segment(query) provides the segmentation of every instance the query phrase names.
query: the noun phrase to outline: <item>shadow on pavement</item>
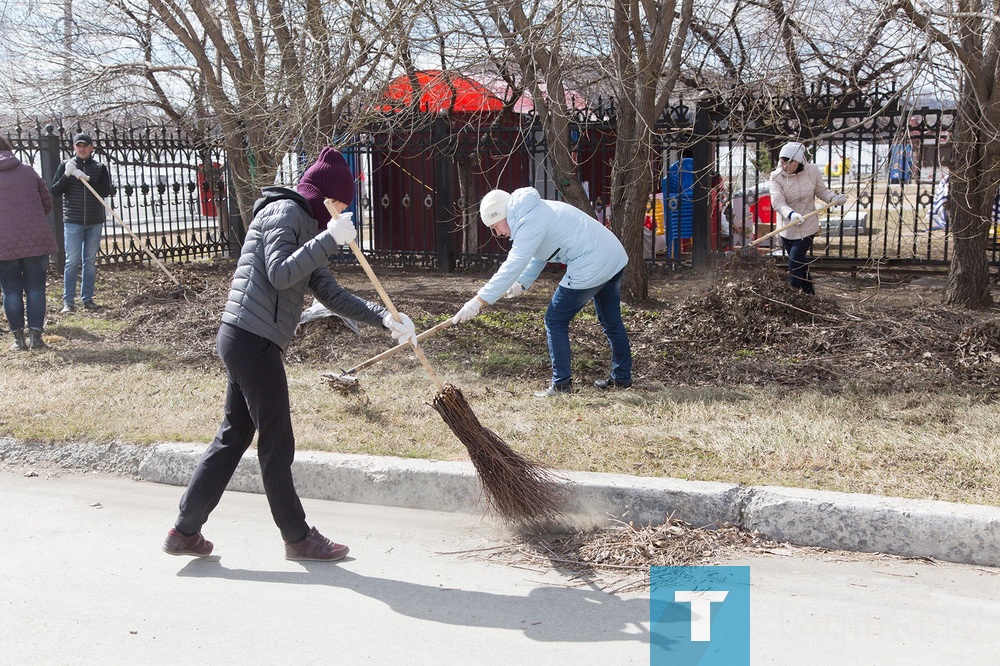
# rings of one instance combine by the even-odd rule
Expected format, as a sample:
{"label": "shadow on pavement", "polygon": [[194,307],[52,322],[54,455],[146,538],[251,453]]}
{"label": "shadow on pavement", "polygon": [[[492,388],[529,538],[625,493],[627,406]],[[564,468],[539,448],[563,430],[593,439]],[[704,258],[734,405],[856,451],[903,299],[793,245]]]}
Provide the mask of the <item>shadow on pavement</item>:
{"label": "shadow on pavement", "polygon": [[304,572],[233,570],[222,565],[217,556],[189,562],[177,574],[182,577],[209,577],[240,581],[287,584],[322,585],[347,589],[382,602],[398,613],[419,620],[463,626],[521,630],[527,638],[540,641],[602,642],[612,640],[649,642],[649,633],[644,625],[649,619],[649,603],[647,599],[625,599],[594,589],[574,589],[562,587],[535,587],[526,597],[427,585],[361,575],[337,565],[326,563],[303,562]]}

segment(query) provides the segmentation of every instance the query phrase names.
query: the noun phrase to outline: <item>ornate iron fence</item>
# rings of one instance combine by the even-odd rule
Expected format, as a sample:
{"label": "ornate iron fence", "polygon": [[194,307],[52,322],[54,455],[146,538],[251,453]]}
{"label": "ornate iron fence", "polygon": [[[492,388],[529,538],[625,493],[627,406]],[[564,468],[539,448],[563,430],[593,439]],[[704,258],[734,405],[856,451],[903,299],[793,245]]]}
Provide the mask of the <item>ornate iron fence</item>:
{"label": "ornate iron fence", "polygon": [[[224,159],[220,142],[194,140],[177,129],[164,126],[122,129],[113,125],[107,130],[97,127],[87,129],[95,141],[95,158],[109,168],[117,191],[107,200],[116,215],[108,215],[98,259],[100,264],[151,262],[146,250],[165,261],[182,261],[228,254],[232,251],[229,208]],[[22,162],[34,167],[47,183],[51,184],[58,164],[73,155],[72,136],[82,128],[35,124],[34,128],[19,124],[7,136]],[[62,251],[62,201],[56,200],[50,218]]]}
{"label": "ornate iron fence", "polygon": [[[669,267],[704,252],[742,245],[772,229],[766,181],[781,144],[794,137],[807,142],[811,159],[821,168],[831,188],[851,195],[848,206],[825,213],[813,252],[823,262],[854,265],[874,264],[943,265],[949,261],[948,222],[939,214],[954,111],[928,108],[905,109],[890,92],[841,98],[821,93],[799,103],[755,107],[744,101],[705,100],[691,105],[680,100],[664,111],[657,128],[657,169],[663,176],[649,203],[644,260],[653,265]],[[414,116],[401,132],[399,119],[358,137],[345,152],[360,182],[354,209],[361,247],[376,263],[450,269],[492,266],[501,260],[508,248],[479,222],[477,201],[490,189],[535,186],[546,199],[559,197],[546,161],[548,150],[539,120],[529,113],[509,118]],[[116,220],[108,219],[100,263],[149,262],[143,247],[169,262],[235,253],[243,223],[230,196],[224,155],[219,138],[194,138],[170,127],[124,128],[87,128],[96,140],[96,157],[110,167],[117,191],[108,201],[124,223],[141,239],[141,247]],[[609,207],[617,112],[613,104],[600,103],[577,111],[570,128],[573,156],[598,218],[606,223],[613,214]],[[58,163],[72,155],[71,136],[80,129],[37,123],[31,128],[20,124],[7,135],[20,157],[50,182]],[[279,184],[293,185],[308,161],[305,155],[292,154],[278,177]],[[51,221],[61,232],[61,205],[57,202]],[[1000,262],[997,248],[992,249],[991,263]],[[338,261],[354,261],[347,252]]]}

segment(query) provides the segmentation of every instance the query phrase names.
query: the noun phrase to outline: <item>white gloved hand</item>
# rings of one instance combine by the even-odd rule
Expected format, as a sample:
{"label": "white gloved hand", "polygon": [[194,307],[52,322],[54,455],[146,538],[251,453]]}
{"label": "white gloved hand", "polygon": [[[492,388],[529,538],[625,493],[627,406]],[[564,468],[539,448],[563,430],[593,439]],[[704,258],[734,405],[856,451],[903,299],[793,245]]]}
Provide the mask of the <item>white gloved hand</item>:
{"label": "white gloved hand", "polygon": [[842,206],[846,204],[848,200],[848,196],[844,193],[840,193],[835,195],[830,201],[829,203],[835,206]]}
{"label": "white gloved hand", "polygon": [[478,315],[482,307],[483,301],[477,296],[465,303],[452,319],[452,323],[455,324],[463,323],[472,319]]}
{"label": "white gloved hand", "polygon": [[68,176],[72,176],[84,181],[89,181],[90,177],[77,167],[74,159],[70,159],[65,164],[65,174]]}
{"label": "white gloved hand", "polygon": [[798,213],[794,211],[792,211],[789,216],[790,223],[795,224],[799,224],[804,221],[804,217]]}
{"label": "white gloved hand", "polygon": [[391,313],[387,313],[383,319],[383,325],[390,330],[391,336],[400,343],[408,343],[417,344],[417,338],[414,325],[411,319],[403,313],[399,313],[400,321],[396,320]]}
{"label": "white gloved hand", "polygon": [[505,293],[505,298],[514,298],[518,297],[523,294],[526,290],[520,282],[515,282]]}
{"label": "white gloved hand", "polygon": [[356,238],[357,232],[354,226],[351,212],[341,213],[337,218],[333,218],[328,222],[327,229],[339,245],[347,244]]}

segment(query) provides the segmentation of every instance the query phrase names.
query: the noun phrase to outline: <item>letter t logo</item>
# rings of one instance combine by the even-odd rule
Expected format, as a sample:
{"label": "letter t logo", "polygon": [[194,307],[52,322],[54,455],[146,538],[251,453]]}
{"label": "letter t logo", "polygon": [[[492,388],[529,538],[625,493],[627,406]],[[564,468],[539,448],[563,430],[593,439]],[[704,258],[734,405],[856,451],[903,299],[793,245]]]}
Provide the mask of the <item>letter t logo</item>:
{"label": "letter t logo", "polygon": [[676,590],[674,596],[674,601],[680,603],[691,603],[691,641],[707,642],[711,640],[711,613],[710,609],[711,603],[725,601],[729,591],[684,591]]}

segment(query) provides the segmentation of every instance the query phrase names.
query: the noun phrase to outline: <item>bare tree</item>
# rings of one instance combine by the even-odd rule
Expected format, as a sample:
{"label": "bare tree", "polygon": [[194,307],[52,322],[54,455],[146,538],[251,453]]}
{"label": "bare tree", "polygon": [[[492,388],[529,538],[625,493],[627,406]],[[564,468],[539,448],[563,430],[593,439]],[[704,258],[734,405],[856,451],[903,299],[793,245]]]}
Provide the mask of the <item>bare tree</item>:
{"label": "bare tree", "polygon": [[526,6],[517,0],[489,4],[490,15],[505,45],[504,53],[511,54],[511,64],[517,67],[516,75],[510,72],[504,61],[498,63],[513,91],[525,89],[530,93],[536,114],[541,120],[547,148],[547,160],[555,186],[563,198],[569,203],[592,215],[594,211],[581,182],[570,144],[571,101],[567,96],[564,68],[563,44],[575,45],[565,37],[569,34],[567,27],[583,9],[579,4],[560,1],[548,6],[535,2]]}
{"label": "bare tree", "polygon": [[[331,4],[315,0],[248,0],[103,0],[104,13],[89,5],[85,16],[71,19],[73,50],[67,53],[65,36],[42,30],[60,6],[43,2],[48,11],[39,14],[26,44],[47,66],[40,89],[48,91],[50,99],[70,98],[78,108],[73,113],[99,115],[113,109],[151,108],[192,128],[221,127],[234,191],[242,214],[246,220],[261,186],[273,184],[282,159],[291,151],[315,154],[321,145],[348,143],[367,119],[363,112],[376,113],[376,107],[368,103],[370,89],[380,90],[400,57],[394,45],[412,29],[413,17],[421,8],[422,0],[401,7],[362,0]],[[71,81],[57,64],[69,63]],[[21,84],[28,84],[30,72],[21,73]]]}
{"label": "bare tree", "polygon": [[953,56],[961,66],[956,93],[957,103],[950,182],[951,230],[954,246],[946,297],[947,303],[972,308],[983,308],[993,303],[989,291],[987,248],[989,237],[990,209],[1000,183],[1000,37],[1000,3],[996,0],[958,0],[931,5],[923,1],[901,0],[899,5],[903,14],[925,37],[930,44],[939,46]]}
{"label": "bare tree", "polygon": [[[500,75],[515,95],[529,90],[545,134],[547,149],[546,161],[560,195],[570,203],[593,215],[593,208],[584,189],[572,153],[569,131],[574,111],[566,93],[568,77],[587,78],[580,70],[590,68],[589,78],[596,86],[604,85],[615,94],[617,105],[616,157],[612,172],[613,229],[632,258],[622,284],[627,297],[644,300],[648,295],[648,277],[643,257],[643,221],[647,199],[657,178],[655,152],[657,119],[669,102],[677,78],[687,30],[692,17],[693,0],[658,2],[616,1],[609,12],[606,5],[579,0],[559,0],[551,3],[486,0],[487,18],[481,18],[470,4],[463,7],[483,43],[484,58],[479,65]],[[496,46],[485,36],[498,34],[503,44]]]}
{"label": "bare tree", "polygon": [[646,299],[648,295],[648,278],[645,262],[633,260],[643,255],[643,219],[649,194],[654,191],[656,155],[655,144],[657,121],[674,93],[688,31],[693,15],[693,0],[669,0],[657,3],[626,0],[613,0],[611,11],[611,80],[617,104],[616,155],[612,175],[613,228],[632,257],[623,280],[623,291],[633,299]]}
{"label": "bare tree", "polygon": [[[222,5],[206,0],[150,0],[148,5],[195,62],[206,94],[223,131],[229,166],[237,182],[237,196],[241,212],[246,220],[259,187],[273,183],[282,157],[294,147],[314,154],[319,146],[335,142],[334,129],[343,127],[347,105],[368,79],[382,80],[380,72],[387,68],[384,59],[390,48],[385,31],[403,24],[398,13],[375,17],[363,1],[330,6],[317,0],[288,3],[260,0],[238,3],[228,0]],[[113,0],[126,5],[133,0]]]}

